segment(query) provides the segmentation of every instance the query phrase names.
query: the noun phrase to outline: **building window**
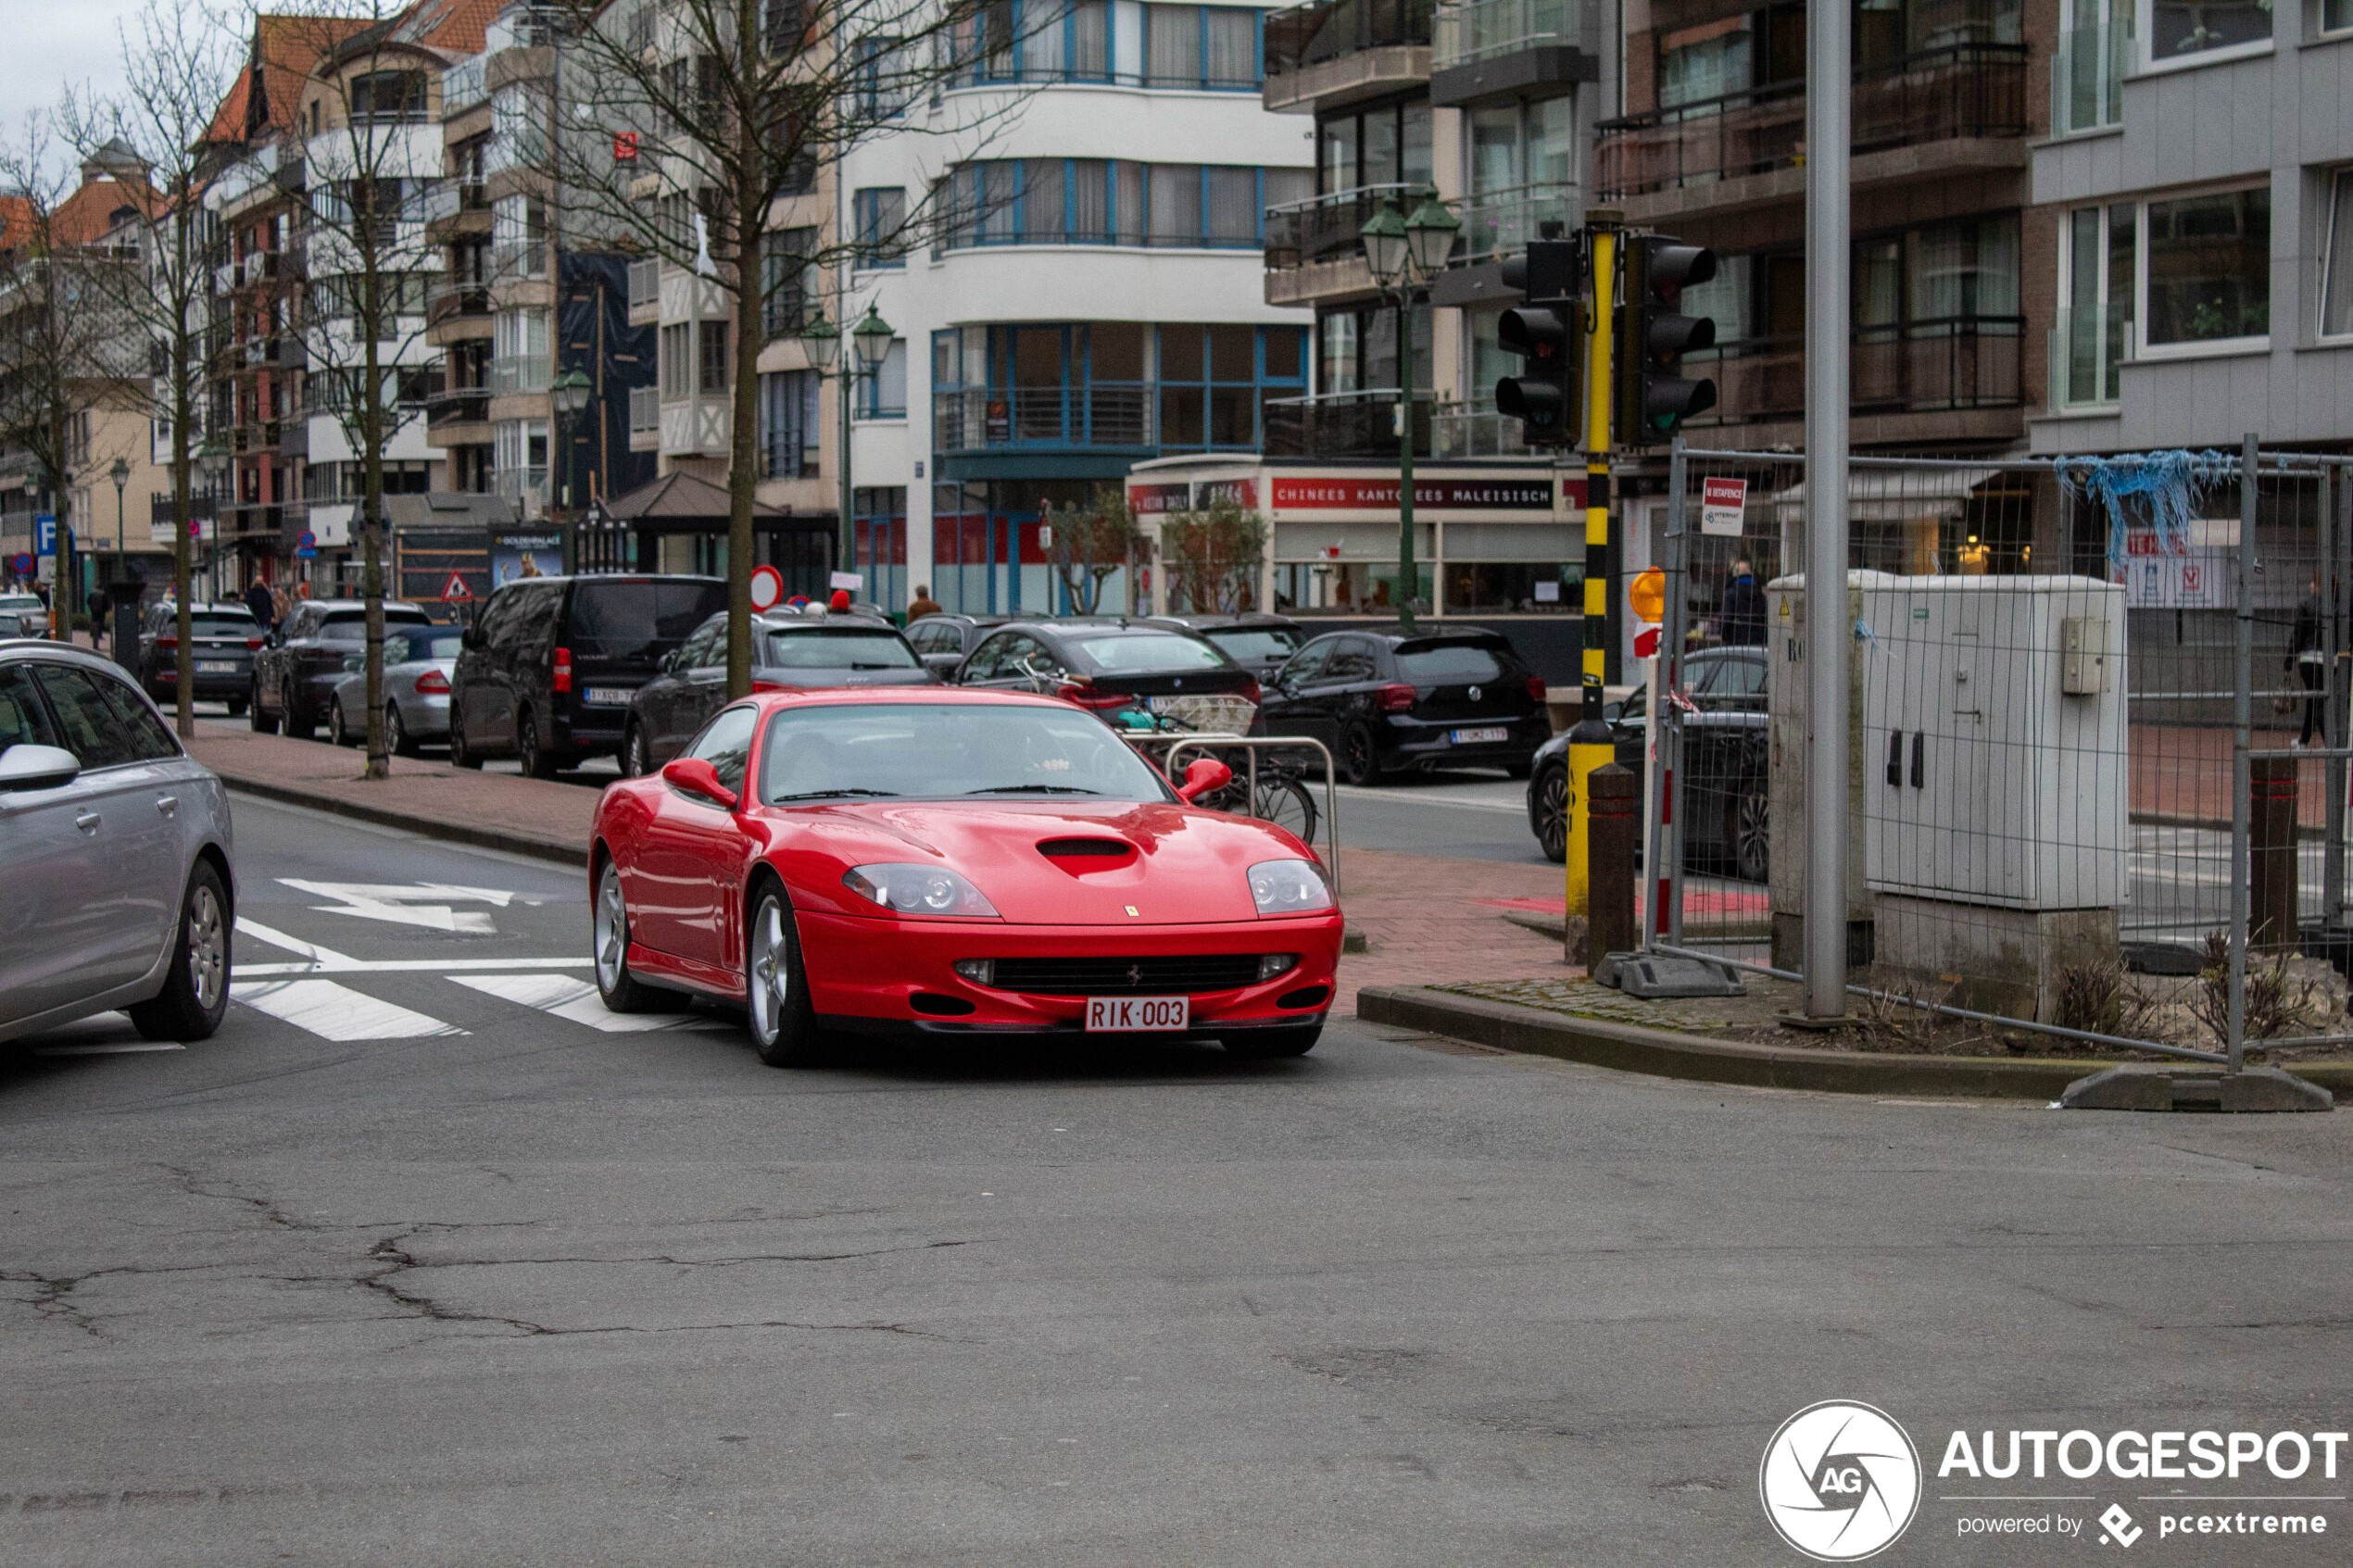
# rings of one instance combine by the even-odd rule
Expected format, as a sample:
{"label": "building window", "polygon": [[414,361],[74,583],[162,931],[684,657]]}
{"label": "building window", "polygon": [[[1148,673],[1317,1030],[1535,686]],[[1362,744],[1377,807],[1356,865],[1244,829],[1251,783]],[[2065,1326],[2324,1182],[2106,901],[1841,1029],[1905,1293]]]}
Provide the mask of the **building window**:
{"label": "building window", "polygon": [[501,198],[493,204],[493,269],[497,276],[537,278],[546,276],[547,240],[547,208],[543,198],[531,194],[518,194]]}
{"label": "building window", "polygon": [[2112,405],[2119,397],[2118,368],[2130,355],[2133,339],[2137,213],[2132,203],[2071,209],[2061,232],[2060,301],[2053,329],[2051,401],[2059,407]]}
{"label": "building window", "polygon": [[1254,450],[1261,445],[1260,418],[1263,405],[1270,399],[1300,397],[1306,390],[1302,331],[1295,328],[1254,328],[1242,325],[1186,323],[1162,326],[1158,332],[1159,445],[1164,452],[1190,449]]}
{"label": "building window", "polygon": [[2353,28],[2353,0],[2322,0],[2322,30],[2327,33]]}
{"label": "building window", "polygon": [[911,95],[909,84],[910,60],[896,35],[876,35],[858,42],[858,106],[862,116],[875,119],[894,119],[900,115]]}
{"label": "building window", "polygon": [[676,401],[687,396],[690,389],[694,328],[691,323],[673,323],[661,327],[659,347],[661,396],[666,401]]}
{"label": "building window", "polygon": [[359,75],[350,80],[348,91],[351,117],[355,121],[423,121],[427,115],[426,74],[421,70],[386,70]]}
{"label": "building window", "polygon": [[724,319],[696,322],[698,341],[698,388],[705,395],[725,393],[729,387],[728,370],[729,343],[734,323]]}
{"label": "building window", "polygon": [[874,601],[887,607],[906,602],[904,579],[907,564],[906,487],[854,487],[851,567],[866,576],[867,594]]}
{"label": "building window", "polygon": [[762,236],[762,320],[766,335],[773,338],[797,333],[809,319],[811,304],[820,298],[822,281],[818,266],[812,258],[821,247],[818,229],[799,228],[780,232],[770,232]]}
{"label": "building window", "polygon": [[2269,334],[2270,195],[2268,186],[2147,204],[2145,212],[2145,233],[2144,342],[2152,347],[2259,340]]}
{"label": "building window", "polygon": [[1751,18],[1739,15],[1693,28],[1664,32],[1658,37],[1655,101],[1662,109],[1713,100],[1747,90],[1753,85]]}
{"label": "building window", "polygon": [[1319,191],[1324,194],[1401,184],[1419,186],[1432,182],[1431,109],[1427,100],[1390,103],[1318,119],[1316,131]]}
{"label": "building window", "polygon": [[820,477],[819,375],[813,370],[762,374],[760,379],[761,415],[761,476],[772,479],[807,479]]}
{"label": "building window", "polygon": [[1149,4],[1142,6],[1145,21],[1144,84],[1149,87],[1190,89],[1258,90],[1262,72],[1260,11],[1237,7]]}
{"label": "building window", "polygon": [[2334,175],[2324,261],[2320,333],[2324,336],[2353,335],[2353,170],[2340,170]]}
{"label": "building window", "polygon": [[903,187],[873,187],[857,190],[853,197],[856,253],[855,266],[861,270],[896,269],[904,267],[903,230],[906,223],[906,198]]}
{"label": "building window", "polygon": [[494,341],[490,389],[493,395],[547,391],[549,385],[548,314],[545,307],[526,307],[499,311],[494,318]]}
{"label": "building window", "polygon": [[949,249],[997,245],[1099,244],[1191,248],[1257,249],[1263,245],[1263,216],[1266,205],[1302,194],[1306,171],[1183,164],[1151,164],[1059,158],[989,161],[959,166],[950,175]]}
{"label": "building window", "polygon": [[2148,62],[2154,68],[2174,61],[2192,60],[2219,52],[2267,44],[2273,35],[2271,0],[2140,0],[2142,35],[2147,40]]}
{"label": "building window", "polygon": [[881,365],[874,372],[861,374],[855,415],[861,420],[902,419],[906,416],[907,383],[907,355],[905,339],[893,339]]}
{"label": "building window", "polygon": [[[1396,334],[1397,312],[1390,304],[1353,306],[1326,313],[1318,318],[1318,393],[1324,395],[1374,391],[1393,392],[1400,387]],[[1432,386],[1432,332],[1430,310],[1426,299],[1413,307],[1414,386],[1426,391]]]}

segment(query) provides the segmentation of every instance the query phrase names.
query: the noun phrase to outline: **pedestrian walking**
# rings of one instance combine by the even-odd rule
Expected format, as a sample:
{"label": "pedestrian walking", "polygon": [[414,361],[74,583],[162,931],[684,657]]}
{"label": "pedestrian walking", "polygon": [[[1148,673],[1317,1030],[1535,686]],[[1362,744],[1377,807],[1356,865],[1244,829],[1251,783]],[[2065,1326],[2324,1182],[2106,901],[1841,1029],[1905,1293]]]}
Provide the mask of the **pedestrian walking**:
{"label": "pedestrian walking", "polygon": [[1763,646],[1767,640],[1765,602],[1751,562],[1743,558],[1733,561],[1732,577],[1722,595],[1718,618],[1720,641],[1727,646]]}
{"label": "pedestrian walking", "polygon": [[2326,737],[2325,691],[2327,675],[2319,578],[2311,579],[2308,594],[2298,608],[2294,624],[2291,653],[2284,664],[2298,676],[2304,691],[2302,730],[2296,744],[2299,746],[2310,746],[2316,734]]}
{"label": "pedestrian walking", "polygon": [[927,585],[918,584],[914,590],[914,596],[909,606],[907,616],[909,622],[929,616],[935,616],[944,613],[943,607],[930,597]]}

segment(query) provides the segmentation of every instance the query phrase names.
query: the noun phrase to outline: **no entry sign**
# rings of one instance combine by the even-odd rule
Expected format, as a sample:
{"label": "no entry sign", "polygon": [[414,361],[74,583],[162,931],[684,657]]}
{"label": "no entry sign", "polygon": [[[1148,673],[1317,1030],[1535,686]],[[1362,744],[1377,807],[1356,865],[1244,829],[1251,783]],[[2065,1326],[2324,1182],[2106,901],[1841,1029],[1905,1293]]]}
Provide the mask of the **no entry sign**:
{"label": "no entry sign", "polygon": [[780,571],[773,566],[763,565],[754,569],[749,579],[749,596],[751,607],[758,611],[769,610],[781,602],[784,596],[784,581]]}

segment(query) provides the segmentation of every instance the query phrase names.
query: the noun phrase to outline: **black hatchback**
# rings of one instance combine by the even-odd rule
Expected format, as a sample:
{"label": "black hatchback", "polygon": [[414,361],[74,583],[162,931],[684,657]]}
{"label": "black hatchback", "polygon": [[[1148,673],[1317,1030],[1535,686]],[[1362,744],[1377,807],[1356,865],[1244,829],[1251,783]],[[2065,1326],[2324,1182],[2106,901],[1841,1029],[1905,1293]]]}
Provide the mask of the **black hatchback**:
{"label": "black hatchback", "polygon": [[1551,735],[1544,685],[1500,633],[1467,626],[1409,635],[1399,631],[1355,631],[1328,633],[1311,641],[1287,662],[1267,690],[1264,716],[1269,734],[1311,735],[1331,748],[1344,779],[1357,784],[1376,783],[1386,772],[1441,767],[1503,767],[1515,778],[1527,777],[1534,754]]}
{"label": "black hatchback", "polygon": [[498,587],[465,633],[453,680],[449,737],[451,760],[459,767],[477,767],[489,757],[516,756],[528,775],[546,777],[591,755],[620,753],[632,698],[700,623],[725,608],[726,584],[716,577],[617,575],[515,579]]}

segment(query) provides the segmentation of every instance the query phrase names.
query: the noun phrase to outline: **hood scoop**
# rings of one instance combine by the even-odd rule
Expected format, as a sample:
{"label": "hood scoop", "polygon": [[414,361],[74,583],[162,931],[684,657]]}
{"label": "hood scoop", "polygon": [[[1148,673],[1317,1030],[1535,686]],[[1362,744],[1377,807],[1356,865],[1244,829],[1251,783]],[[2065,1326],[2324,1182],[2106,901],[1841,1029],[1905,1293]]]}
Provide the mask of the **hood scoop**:
{"label": "hood scoop", "polygon": [[1136,855],[1135,846],[1123,840],[1090,836],[1041,840],[1037,847],[1041,854],[1052,859],[1085,860],[1103,860],[1123,859]]}

